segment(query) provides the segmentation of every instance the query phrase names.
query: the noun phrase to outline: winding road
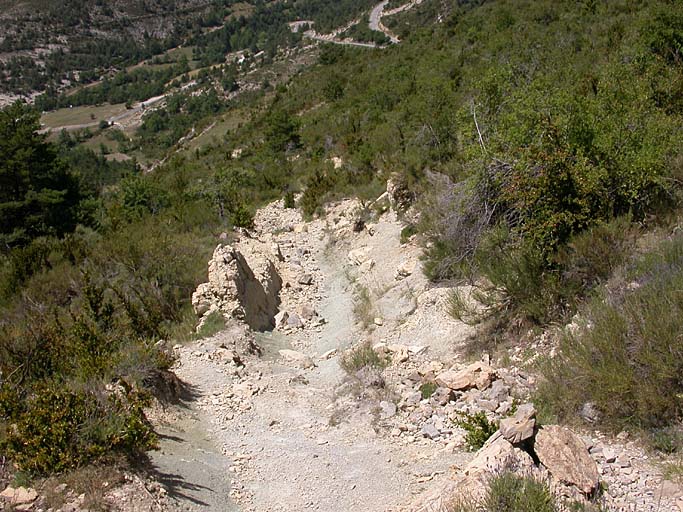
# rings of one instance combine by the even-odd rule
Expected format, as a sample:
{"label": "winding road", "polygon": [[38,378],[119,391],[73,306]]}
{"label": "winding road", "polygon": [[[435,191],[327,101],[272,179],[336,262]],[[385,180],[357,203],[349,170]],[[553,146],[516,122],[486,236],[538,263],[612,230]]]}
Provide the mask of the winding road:
{"label": "winding road", "polygon": [[[421,4],[423,0],[413,0],[399,7],[386,11],[384,11],[390,0],[384,0],[372,9],[369,16],[369,28],[374,31],[381,32],[388,38],[392,44],[398,44],[401,40],[382,23],[382,18],[388,16],[394,15],[408,10],[417,5]],[[310,39],[324,42],[348,46],[354,46],[372,48],[386,48],[387,46],[374,43],[355,41],[349,38],[341,39],[340,35],[353,26],[361,22],[361,19],[356,19],[344,26],[339,28],[328,34],[319,34],[315,30],[310,28],[304,32],[305,36]],[[289,24],[290,28],[293,32],[298,32],[301,28],[313,26],[314,22],[309,20],[300,20]]]}

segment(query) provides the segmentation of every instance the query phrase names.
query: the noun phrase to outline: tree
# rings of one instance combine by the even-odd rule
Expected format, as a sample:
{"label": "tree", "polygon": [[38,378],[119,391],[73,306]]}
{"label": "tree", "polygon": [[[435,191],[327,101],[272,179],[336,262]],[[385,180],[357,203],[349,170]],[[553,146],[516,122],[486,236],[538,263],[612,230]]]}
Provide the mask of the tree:
{"label": "tree", "polygon": [[74,229],[76,222],[76,207],[80,199],[77,180],[70,174],[66,165],[58,158],[55,145],[47,142],[45,135],[39,133],[38,113],[18,102],[0,112],[0,245],[3,250],[28,244],[36,237],[47,235],[61,235]]}
{"label": "tree", "polygon": [[299,121],[283,110],[277,110],[270,112],[266,119],[265,134],[268,145],[275,153],[285,151],[291,147],[297,147],[300,141],[299,130]]}

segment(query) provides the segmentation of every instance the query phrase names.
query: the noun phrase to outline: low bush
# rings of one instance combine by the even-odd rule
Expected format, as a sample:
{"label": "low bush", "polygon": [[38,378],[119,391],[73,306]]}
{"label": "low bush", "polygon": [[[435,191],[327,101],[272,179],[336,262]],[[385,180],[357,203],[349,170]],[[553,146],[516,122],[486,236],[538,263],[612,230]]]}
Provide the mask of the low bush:
{"label": "low bush", "polygon": [[546,483],[529,476],[522,476],[511,473],[503,473],[493,476],[490,480],[484,497],[479,504],[461,500],[449,504],[449,512],[557,512],[563,509],[559,506],[559,500],[554,496]]}
{"label": "low bush", "polygon": [[600,223],[571,238],[566,246],[554,256],[553,261],[549,263],[538,250],[526,244],[516,247],[509,247],[509,231],[502,227],[491,230],[482,239],[475,255],[475,262],[484,279],[478,282],[472,295],[479,305],[475,306],[457,291],[451,297],[450,310],[453,317],[468,323],[476,323],[490,317],[507,318],[520,317],[539,324],[565,319],[575,312],[578,303],[599,284],[605,281],[617,267],[625,261],[634,245],[634,229],[628,215],[606,223]]}
{"label": "low bush", "polygon": [[466,431],[465,442],[470,450],[475,451],[482,447],[486,442],[498,429],[498,425],[494,422],[489,421],[486,415],[482,410],[474,414],[463,414],[454,422],[456,426],[460,427]]}
{"label": "low bush", "polygon": [[429,399],[434,393],[438,387],[437,383],[431,382],[424,382],[419,388],[419,390],[423,399]]}
{"label": "low bush", "polygon": [[388,360],[382,357],[374,350],[369,342],[363,342],[345,353],[340,359],[340,365],[348,373],[353,375],[360,370],[366,367],[375,368],[383,368],[387,366]]}
{"label": "low bush", "polygon": [[[57,384],[53,386],[41,386],[22,404],[21,411],[15,411],[6,418],[10,423],[5,436],[0,441],[0,448],[22,471],[35,475],[57,472],[75,468],[112,453],[135,455],[155,446],[156,437],[141,411],[145,402],[137,393],[130,393],[125,396],[99,396],[92,392],[76,392]],[[6,404],[0,404],[3,409],[7,410]]]}
{"label": "low bush", "polygon": [[201,328],[197,333],[197,337],[201,339],[210,337],[218,333],[223,330],[226,326],[226,322],[224,317],[222,313],[218,311],[214,311],[208,315]]}
{"label": "low bush", "polygon": [[375,313],[370,290],[364,286],[356,286],[353,302],[353,314],[357,321],[365,328],[373,324]]}
{"label": "low bush", "polygon": [[683,415],[683,403],[680,398],[683,388],[683,294],[683,238],[679,235],[625,268],[626,282],[606,288],[582,310],[583,322],[577,330],[566,333],[561,342],[559,354],[544,367],[545,381],[539,392],[539,398],[547,403],[560,418],[574,419],[584,403],[592,402],[601,414],[601,423],[614,429],[645,429],[654,433],[670,425]]}

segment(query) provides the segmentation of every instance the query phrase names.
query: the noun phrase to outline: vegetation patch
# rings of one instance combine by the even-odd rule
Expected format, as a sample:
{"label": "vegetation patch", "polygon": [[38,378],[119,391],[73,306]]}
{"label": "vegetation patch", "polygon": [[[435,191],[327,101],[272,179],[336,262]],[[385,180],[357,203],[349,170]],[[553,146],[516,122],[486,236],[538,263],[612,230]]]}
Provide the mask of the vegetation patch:
{"label": "vegetation patch", "polygon": [[387,358],[381,356],[374,350],[369,342],[363,342],[346,352],[340,359],[340,366],[348,373],[353,375],[360,370],[366,367],[380,369],[385,368],[389,362]]}
{"label": "vegetation patch", "polygon": [[448,507],[449,512],[473,512],[477,511],[492,512],[558,512],[563,509],[558,499],[552,493],[547,483],[538,480],[530,476],[522,476],[512,473],[505,473],[491,477],[489,481],[485,496],[480,503],[470,503],[461,499]]}
{"label": "vegetation patch", "polygon": [[419,388],[420,394],[421,392],[422,399],[429,399],[434,393],[438,387],[437,383],[431,382],[426,382],[421,384]]}
{"label": "vegetation patch", "polygon": [[498,425],[494,422],[489,421],[486,415],[482,410],[474,414],[461,414],[459,418],[454,422],[456,426],[466,431],[465,442],[468,448],[473,451],[480,449],[486,442],[498,429]]}
{"label": "vegetation patch", "polygon": [[651,432],[660,449],[672,451],[676,445],[666,427],[671,427],[683,412],[680,397],[683,390],[683,342],[681,335],[683,328],[683,237],[677,236],[671,240],[664,241],[658,248],[625,267],[623,282],[607,287],[582,310],[582,321],[576,330],[566,333],[562,340],[559,355],[548,362],[544,372],[546,380],[540,391],[540,396],[561,418],[568,419],[575,416],[586,402],[590,402],[600,411],[600,423],[614,429],[644,429]]}

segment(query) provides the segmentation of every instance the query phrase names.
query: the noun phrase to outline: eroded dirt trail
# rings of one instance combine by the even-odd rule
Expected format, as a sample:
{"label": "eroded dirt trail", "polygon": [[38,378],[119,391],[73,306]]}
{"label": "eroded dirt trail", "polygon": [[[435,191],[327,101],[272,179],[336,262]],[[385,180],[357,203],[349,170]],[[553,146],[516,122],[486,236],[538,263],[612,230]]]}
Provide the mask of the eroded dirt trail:
{"label": "eroded dirt trail", "polygon": [[[407,442],[394,435],[377,408],[377,401],[364,401],[360,382],[349,382],[338,361],[342,350],[367,335],[356,324],[353,311],[354,287],[344,263],[346,250],[333,247],[322,223],[309,225],[308,232],[288,233],[278,238],[287,263],[295,270],[288,280],[293,281],[297,272],[311,272],[316,282],[315,291],[298,289],[285,293],[282,307],[293,307],[292,301],[307,297],[325,323],[311,328],[256,334],[256,340],[265,352],[237,366],[224,360],[222,346],[227,346],[234,332],[229,331],[178,349],[176,374],[195,395],[162,432],[174,436],[163,440],[162,451],[152,457],[157,468],[170,486],[172,496],[181,510],[297,511],[301,510],[346,511],[385,511],[404,503],[414,493],[422,492],[425,482],[443,477],[452,464],[461,464],[470,455],[444,450],[442,444]],[[316,364],[309,368],[279,357],[279,349],[294,349],[309,356]],[[392,228],[391,236],[398,236],[398,231]],[[392,393],[390,386],[381,392]]]}

